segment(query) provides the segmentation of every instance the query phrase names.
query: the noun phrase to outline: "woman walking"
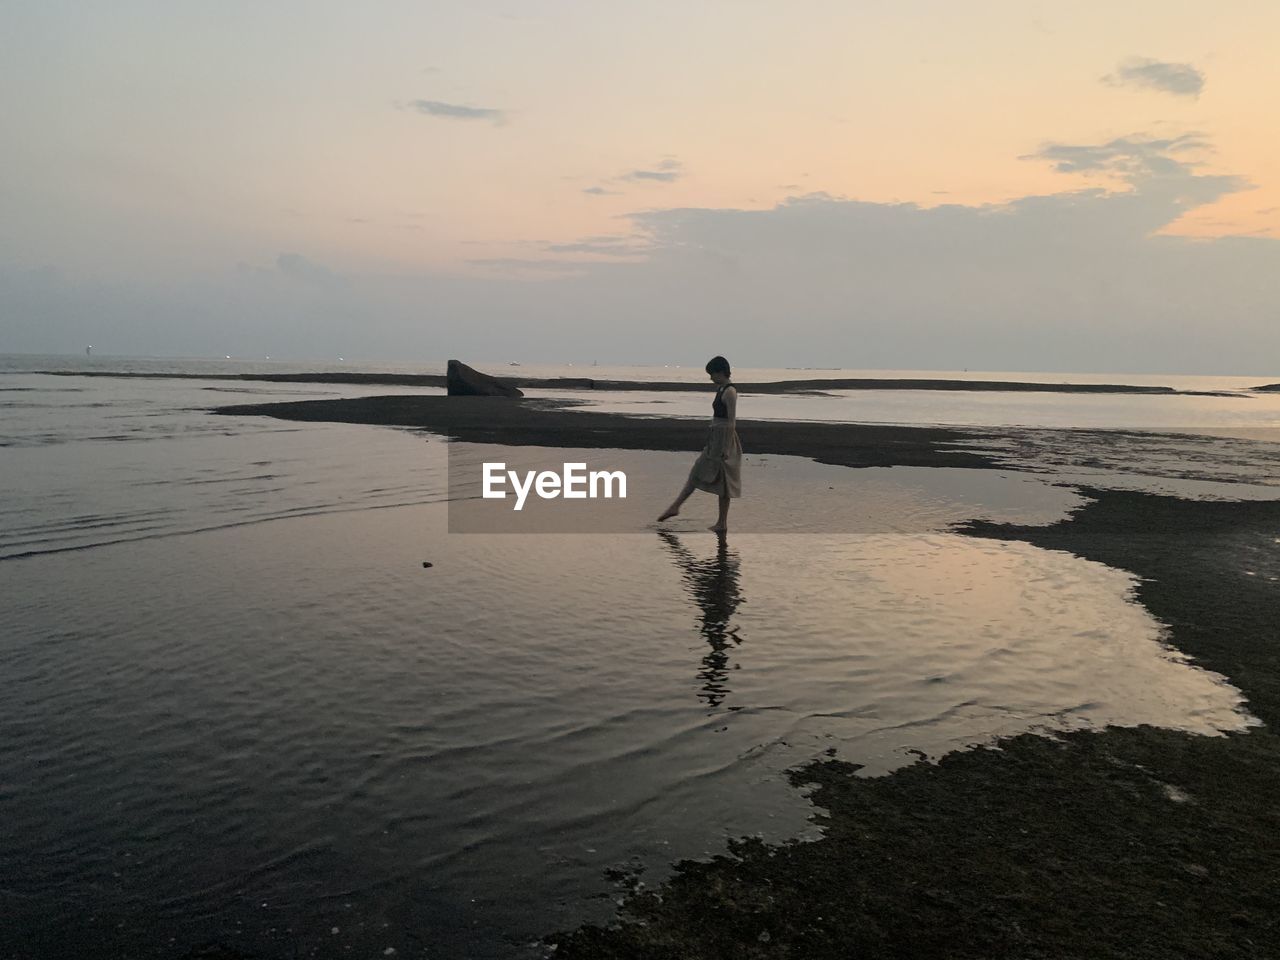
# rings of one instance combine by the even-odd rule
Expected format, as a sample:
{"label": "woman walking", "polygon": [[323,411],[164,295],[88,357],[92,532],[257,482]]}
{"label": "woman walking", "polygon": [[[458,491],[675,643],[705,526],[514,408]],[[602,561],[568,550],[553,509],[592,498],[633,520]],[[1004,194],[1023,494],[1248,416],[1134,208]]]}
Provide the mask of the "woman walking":
{"label": "woman walking", "polygon": [[719,515],[717,523],[709,529],[718,532],[726,532],[730,500],[741,496],[741,446],[736,431],[736,408],[737,392],[730,380],[731,373],[728,361],[722,356],[716,356],[708,362],[705,369],[718,388],[713,403],[713,415],[707,444],[693,465],[683,489],[670,506],[657,518],[660,522],[678,514],[681,507],[696,488],[714,494],[719,497]]}

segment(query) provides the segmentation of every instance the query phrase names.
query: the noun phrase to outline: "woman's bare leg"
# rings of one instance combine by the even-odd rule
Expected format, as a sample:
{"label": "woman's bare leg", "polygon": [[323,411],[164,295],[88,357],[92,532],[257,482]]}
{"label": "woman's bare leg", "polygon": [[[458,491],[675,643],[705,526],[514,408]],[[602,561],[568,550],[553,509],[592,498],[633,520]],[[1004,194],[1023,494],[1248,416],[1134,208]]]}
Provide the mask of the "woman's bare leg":
{"label": "woman's bare leg", "polygon": [[694,484],[692,479],[689,479],[677,497],[672,503],[657,519],[661,521],[668,519],[678,514],[682,505],[692,494],[694,490]]}
{"label": "woman's bare leg", "polygon": [[716,532],[723,532],[727,531],[727,518],[730,505],[731,499],[726,493],[719,496],[719,514],[717,523],[709,529]]}

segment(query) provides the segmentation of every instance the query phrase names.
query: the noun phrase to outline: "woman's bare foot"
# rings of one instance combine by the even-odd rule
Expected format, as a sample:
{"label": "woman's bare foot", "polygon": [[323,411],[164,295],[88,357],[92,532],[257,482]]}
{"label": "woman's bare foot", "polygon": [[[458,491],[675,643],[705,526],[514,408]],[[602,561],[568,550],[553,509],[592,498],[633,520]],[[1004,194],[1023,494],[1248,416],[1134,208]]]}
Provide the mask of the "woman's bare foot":
{"label": "woman's bare foot", "polygon": [[679,514],[679,508],[671,507],[666,510],[657,518],[657,522],[661,522]]}
{"label": "woman's bare foot", "polygon": [[709,527],[708,529],[713,532],[719,533],[723,533],[727,532],[727,525],[716,524]]}

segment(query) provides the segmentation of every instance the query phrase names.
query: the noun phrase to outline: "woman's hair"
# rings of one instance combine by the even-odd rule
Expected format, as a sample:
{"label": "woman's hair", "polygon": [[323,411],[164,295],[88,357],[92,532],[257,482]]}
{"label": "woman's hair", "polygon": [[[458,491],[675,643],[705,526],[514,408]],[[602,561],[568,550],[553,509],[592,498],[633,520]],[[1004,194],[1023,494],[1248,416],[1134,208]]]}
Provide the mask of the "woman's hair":
{"label": "woman's hair", "polygon": [[705,368],[707,373],[711,374],[719,372],[728,376],[731,374],[730,365],[726,358],[722,356],[715,356],[707,363]]}

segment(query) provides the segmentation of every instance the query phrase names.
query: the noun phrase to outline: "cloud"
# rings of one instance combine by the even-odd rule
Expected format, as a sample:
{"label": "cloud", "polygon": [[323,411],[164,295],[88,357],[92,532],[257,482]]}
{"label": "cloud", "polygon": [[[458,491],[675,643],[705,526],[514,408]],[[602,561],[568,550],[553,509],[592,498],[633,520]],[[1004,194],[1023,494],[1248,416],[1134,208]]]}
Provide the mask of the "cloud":
{"label": "cloud", "polygon": [[622,179],[632,181],[647,181],[672,182],[679,178],[679,172],[669,171],[635,170],[623,175]]}
{"label": "cloud", "polygon": [[1125,86],[1155,90],[1181,96],[1196,98],[1203,91],[1205,75],[1190,64],[1157,61],[1149,58],[1131,57],[1120,63],[1113,74],[1108,74],[1101,78],[1104,83],[1117,87]]}
{"label": "cloud", "polygon": [[674,158],[666,158],[653,169],[636,169],[622,175],[619,179],[632,182],[646,181],[667,183],[676,181],[682,174],[682,164]]}
{"label": "cloud", "polygon": [[[606,179],[605,183],[636,183],[640,182],[659,183],[670,183],[680,179],[683,173],[681,161],[668,155],[651,168],[635,169],[615,177]],[[622,191],[609,189],[599,184],[583,189],[583,193],[590,196],[609,196],[620,195]]]}
{"label": "cloud", "polygon": [[1203,175],[1195,173],[1195,161],[1178,155],[1212,152],[1212,148],[1202,134],[1191,132],[1174,137],[1158,138],[1138,134],[1117,138],[1101,144],[1076,144],[1050,143],[1021,158],[1050,161],[1056,171],[1066,173],[1106,173],[1148,193],[1159,188],[1174,194],[1183,202],[1208,203],[1228,193],[1248,189],[1252,186],[1246,178],[1233,175]]}
{"label": "cloud", "polygon": [[466,120],[486,120],[498,125],[505,123],[508,115],[504,110],[446,103],[439,101],[419,99],[409,102],[409,108],[425,115],[449,119]]}
{"label": "cloud", "polygon": [[1143,371],[1263,372],[1254,352],[1280,349],[1280,331],[1269,324],[1280,309],[1280,241],[1239,236],[1212,240],[1161,235],[1160,231],[1189,211],[1248,185],[1244,178],[1201,175],[1185,155],[1204,143],[1192,137],[1163,141],[1136,135],[1098,144],[1050,144],[1034,155],[1065,169],[1118,170],[1128,189],[1086,189],[1026,196],[1005,204],[920,206],[913,203],[875,203],[816,194],[790,199],[765,210],[677,208],[634,214],[631,221],[651,245],[643,265],[593,264],[594,297],[610,297],[607,305],[591,301],[597,315],[615,317],[618,326],[638,325],[631,349],[642,350],[646,338],[693,334],[705,352],[729,337],[745,363],[811,363],[826,356],[845,366]]}
{"label": "cloud", "polygon": [[1117,138],[1102,144],[1073,144],[1047,143],[1034,153],[1020,158],[1050,160],[1058,172],[1105,171],[1140,177],[1158,173],[1183,173],[1191,171],[1191,164],[1174,158],[1172,154],[1208,150],[1209,145],[1202,135],[1193,132],[1170,138],[1156,138],[1140,135]]}
{"label": "cloud", "polygon": [[648,244],[641,238],[633,236],[590,236],[573,242],[545,244],[545,250],[554,253],[579,253],[612,256],[633,256],[642,254],[649,249]]}
{"label": "cloud", "polygon": [[1030,156],[1065,170],[1103,172],[1115,184],[1026,196],[1001,204],[881,203],[811,192],[764,209],[675,207],[632,213],[617,236],[591,235],[539,247],[527,258],[490,259],[469,264],[466,274],[322,265],[296,253],[281,254],[270,270],[211,268],[205,279],[101,283],[68,271],[16,271],[0,262],[0,338],[9,352],[82,351],[86,342],[123,354],[348,356],[406,358],[451,355],[553,362],[607,357],[639,363],[725,354],[739,366],[840,366],[871,368],[1237,373],[1273,381],[1280,342],[1280,240],[1261,237],[1184,238],[1160,232],[1190,211],[1204,212],[1211,199],[1248,185],[1243,178],[1204,176],[1192,146],[1209,147],[1199,134],[1160,139],[1134,134],[1098,143],[1050,143]]}

